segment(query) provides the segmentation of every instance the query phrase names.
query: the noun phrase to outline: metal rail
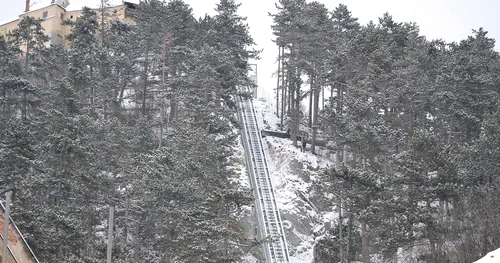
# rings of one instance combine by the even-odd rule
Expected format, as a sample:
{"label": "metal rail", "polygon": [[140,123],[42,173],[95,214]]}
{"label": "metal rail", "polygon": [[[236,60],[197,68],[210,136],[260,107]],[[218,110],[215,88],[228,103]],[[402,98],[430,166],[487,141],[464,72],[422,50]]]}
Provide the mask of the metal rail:
{"label": "metal rail", "polygon": [[260,238],[266,238],[270,241],[263,243],[263,253],[268,263],[289,263],[289,256],[281,218],[275,198],[275,192],[271,181],[264,149],[261,139],[261,135],[252,101],[241,99],[238,102],[239,109],[238,114],[241,124],[243,145],[245,149],[246,161],[247,168],[253,186],[257,216],[259,222]]}

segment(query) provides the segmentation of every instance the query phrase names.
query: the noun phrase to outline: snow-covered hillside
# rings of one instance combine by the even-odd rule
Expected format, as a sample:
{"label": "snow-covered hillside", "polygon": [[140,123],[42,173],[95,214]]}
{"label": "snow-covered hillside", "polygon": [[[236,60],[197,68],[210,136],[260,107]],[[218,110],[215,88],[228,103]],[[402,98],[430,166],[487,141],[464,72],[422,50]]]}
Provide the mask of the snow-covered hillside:
{"label": "snow-covered hillside", "polygon": [[[326,168],[335,164],[324,157],[311,154],[310,151],[302,152],[300,148],[294,147],[291,140],[267,136],[264,140],[270,167],[278,204],[281,212],[291,259],[291,263],[308,263],[313,262],[313,253],[316,242],[324,233],[325,226],[329,225],[337,216],[335,212],[319,211],[314,203],[310,201],[311,195],[311,185],[321,168]],[[253,101],[258,120],[260,129],[279,131],[278,125],[280,121],[273,112],[274,107],[270,101],[260,98]],[[500,249],[493,251],[474,263],[495,263],[500,262]],[[398,262],[404,262],[415,255],[416,250],[405,251],[401,250],[398,254]],[[329,211],[335,211],[334,207],[330,207]]]}
{"label": "snow-covered hillside", "polygon": [[[333,213],[319,211],[309,198],[311,183],[320,168],[324,168],[332,164],[320,156],[313,155],[308,151],[303,153],[300,148],[294,147],[291,140],[272,137],[265,137],[264,139],[274,187],[276,190],[276,195],[284,226],[290,254],[291,262],[296,263],[308,263],[313,261],[313,248],[315,243],[315,239],[321,235],[320,231],[323,227],[325,222],[329,222],[335,218]],[[277,126],[279,119],[274,115],[272,103],[264,99],[254,100],[254,105],[260,128],[268,130],[278,130]]]}

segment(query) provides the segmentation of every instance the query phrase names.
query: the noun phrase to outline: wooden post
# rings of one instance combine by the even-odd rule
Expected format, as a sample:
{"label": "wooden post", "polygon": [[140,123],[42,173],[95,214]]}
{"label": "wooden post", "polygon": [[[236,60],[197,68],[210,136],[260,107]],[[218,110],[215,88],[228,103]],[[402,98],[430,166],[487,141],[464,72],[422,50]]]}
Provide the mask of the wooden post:
{"label": "wooden post", "polygon": [[10,215],[10,207],[11,197],[12,191],[11,193],[10,191],[6,193],[5,209],[4,218],[4,223],[3,242],[2,259],[2,263],[6,263],[7,262],[8,254],[8,243],[9,231],[9,227],[10,221],[9,223]]}
{"label": "wooden post", "polygon": [[114,212],[114,206],[110,206],[109,218],[108,229],[108,235],[107,254],[107,263],[111,263],[112,261],[112,257],[113,239],[113,230]]}

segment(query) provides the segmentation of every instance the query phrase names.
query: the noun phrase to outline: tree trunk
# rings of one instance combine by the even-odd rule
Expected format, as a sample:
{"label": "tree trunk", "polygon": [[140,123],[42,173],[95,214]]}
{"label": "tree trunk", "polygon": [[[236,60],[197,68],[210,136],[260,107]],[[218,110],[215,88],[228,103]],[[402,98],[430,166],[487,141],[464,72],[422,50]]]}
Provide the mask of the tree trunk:
{"label": "tree trunk", "polygon": [[292,64],[294,68],[291,74],[293,74],[292,80],[290,85],[293,86],[293,93],[295,93],[293,102],[295,103],[292,117],[293,117],[292,121],[292,125],[294,136],[295,134],[294,141],[294,146],[297,146],[297,137],[300,132],[300,90],[301,86],[300,85],[300,68],[296,67],[296,52],[295,45],[292,45],[291,56]]}
{"label": "tree trunk", "polygon": [[[87,226],[87,239],[90,240],[93,238],[93,231],[94,227],[93,220],[94,212],[95,212],[92,206],[90,204],[87,209],[85,210],[87,210],[86,214],[87,218],[86,222]],[[90,242],[86,242],[85,247],[85,255],[88,257],[90,257],[92,249],[92,243]]]}
{"label": "tree trunk", "polygon": [[287,69],[287,85],[288,89],[287,110],[287,114],[290,115],[291,111],[292,111],[294,106],[293,103],[293,96],[294,92],[293,91],[293,83],[292,85],[293,79],[293,75],[292,77],[293,71],[290,65],[289,65]]}
{"label": "tree trunk", "polygon": [[294,77],[295,83],[296,103],[295,109],[298,111],[300,111],[300,101],[301,103],[300,95],[301,87],[300,83],[301,79],[300,81],[301,74],[300,76],[301,69],[299,68],[297,68],[296,76]]}
{"label": "tree trunk", "polygon": [[[105,3],[106,5],[107,0],[101,0],[101,48],[105,50],[105,12],[106,8]],[[107,119],[108,115],[107,110],[108,112],[108,95],[107,88],[103,85],[101,85],[101,92],[103,92],[102,98],[103,106],[103,114],[105,119]],[[107,79],[106,78],[104,71],[105,70],[102,61],[102,57],[100,60],[100,69],[103,80]]]}
{"label": "tree trunk", "polygon": [[340,84],[337,84],[337,113],[340,114],[342,113],[342,88]]}
{"label": "tree trunk", "polygon": [[[7,109],[8,103],[3,103],[2,108],[2,119],[3,119],[7,120],[8,118],[8,114],[7,116],[8,111]],[[7,102],[8,101],[7,96],[7,89],[4,85],[2,96],[3,94],[3,101]],[[0,139],[3,139],[3,137],[0,137]],[[3,125],[2,128],[1,126],[2,130],[3,130]],[[4,124],[6,123],[4,122],[3,122]],[[2,136],[1,134],[0,136]]]}
{"label": "tree trunk", "polygon": [[104,32],[105,28],[105,4],[106,0],[101,0],[101,44],[103,48],[104,46],[104,40],[105,36]]}
{"label": "tree trunk", "polygon": [[280,117],[279,112],[279,97],[280,83],[281,65],[281,46],[279,46],[278,52],[279,50],[278,59],[278,65],[277,78],[276,95],[276,115],[278,118]]}
{"label": "tree trunk", "polygon": [[129,200],[128,191],[129,190],[125,189],[125,217],[124,221],[123,232],[125,243],[126,244],[128,244],[128,232],[129,212]]}
{"label": "tree trunk", "polygon": [[[361,226],[362,257],[363,263],[369,263],[370,261],[369,241],[368,240],[367,226],[366,222],[363,222]],[[361,152],[361,147],[358,148],[359,160],[359,167],[361,167],[365,170],[365,163],[363,159],[363,155]],[[366,204],[364,204],[368,207],[370,206],[371,200],[369,196],[366,197]]]}
{"label": "tree trunk", "polygon": [[[171,123],[176,118],[177,112],[177,100],[176,91],[174,86],[171,86],[171,93],[170,108],[169,123]],[[220,91],[216,91],[216,94],[219,94],[215,96],[218,98],[221,98],[220,97]],[[216,101],[216,103],[219,103],[221,101],[218,99]],[[174,77],[177,75],[174,71]],[[216,108],[218,105],[216,104]]]}
{"label": "tree trunk", "polygon": [[362,223],[361,229],[362,247],[362,262],[365,263],[369,263],[370,261],[370,257],[368,243],[367,231],[367,227],[366,223]]}
{"label": "tree trunk", "polygon": [[[176,119],[178,114],[178,104],[177,91],[178,91],[174,85],[171,85],[170,90],[170,108],[169,123],[170,123]],[[221,99],[221,94],[220,88],[217,87],[215,93],[215,102],[216,107],[220,107]],[[180,74],[176,66],[175,65],[172,71],[172,77],[175,78]]]}
{"label": "tree trunk", "polygon": [[[166,56],[166,38],[165,35],[163,39],[162,56],[162,88],[161,107],[160,126],[160,130],[159,147],[163,146],[162,145],[162,140],[163,142],[165,115],[166,115],[165,110],[166,104],[165,97],[167,92],[166,81],[165,82],[166,76],[166,62],[165,64]],[[206,91],[205,92],[205,97],[206,101],[208,96]]]}
{"label": "tree trunk", "polygon": [[322,100],[322,110],[324,110],[325,106],[324,107],[325,101],[325,88],[323,84],[321,88]]}
{"label": "tree trunk", "polygon": [[[90,106],[93,113],[94,111],[95,93],[95,91],[94,83],[92,83],[91,81],[90,86]],[[94,69],[92,65],[90,67],[90,75],[91,79],[94,79]]]}
{"label": "tree trunk", "polygon": [[310,75],[310,85],[309,102],[309,120],[308,125],[311,129],[312,127],[313,107],[313,105],[314,87],[314,78],[312,72]]}
{"label": "tree trunk", "polygon": [[338,221],[339,219],[338,225],[339,231],[338,229],[339,235],[339,258],[340,262],[344,262],[344,248],[343,225],[342,206],[342,197],[339,195],[337,198],[337,205]]}
{"label": "tree trunk", "polygon": [[[426,230],[429,234],[429,239],[431,255],[431,262],[434,262],[434,260],[436,257],[436,249],[435,236],[434,231],[435,233],[435,229],[429,229],[429,226]],[[430,211],[431,209],[431,202],[429,201],[428,200],[426,205],[428,210]],[[424,174],[428,174],[427,172]]]}
{"label": "tree trunk", "polygon": [[285,75],[284,56],[284,47],[282,47],[282,98],[281,117],[281,129],[283,132],[284,128],[284,118],[286,106],[286,95],[287,93]]}
{"label": "tree trunk", "polygon": [[[313,131],[312,135],[311,152],[316,155],[316,149],[315,151],[316,143],[317,130],[319,111],[319,97],[320,88],[317,84],[317,80],[315,80],[314,93],[314,104],[313,109],[314,107],[313,120]],[[316,75],[313,76],[316,78]]]}
{"label": "tree trunk", "polygon": [[107,250],[107,263],[112,263],[112,251],[113,247],[114,227],[114,206],[112,205],[111,204],[109,212],[108,227],[108,231]]}
{"label": "tree trunk", "polygon": [[354,259],[352,258],[353,252],[353,231],[354,217],[352,213],[350,212],[348,212],[348,228],[347,253],[347,262],[350,262]]}
{"label": "tree trunk", "polygon": [[142,116],[146,116],[146,99],[148,83],[148,70],[149,64],[148,60],[149,56],[149,44],[146,45],[145,56],[144,72],[143,76],[144,78],[142,94],[141,99],[142,100],[141,103],[142,103],[141,107]]}
{"label": "tree trunk", "polygon": [[[339,219],[339,248],[339,256],[340,262],[344,263],[344,245],[343,228],[343,224],[342,203],[342,194],[343,190],[344,189],[340,188],[340,193],[337,198],[337,211]],[[338,170],[340,167],[340,158],[338,148],[337,146],[337,150],[335,153],[335,168]]]}
{"label": "tree trunk", "polygon": [[[22,100],[23,100],[22,105],[22,119],[25,120],[27,119],[27,95],[26,91],[23,91]],[[28,42],[26,46],[26,51],[25,68],[24,67],[25,73],[28,77],[29,75],[28,73],[29,69],[29,58],[30,46]]]}
{"label": "tree trunk", "polygon": [[[227,234],[224,238],[224,256],[227,257],[229,253],[229,238]],[[230,211],[229,206],[227,203],[225,207],[225,215],[226,217],[230,217]],[[230,229],[230,220],[227,220],[226,227],[228,229]]]}

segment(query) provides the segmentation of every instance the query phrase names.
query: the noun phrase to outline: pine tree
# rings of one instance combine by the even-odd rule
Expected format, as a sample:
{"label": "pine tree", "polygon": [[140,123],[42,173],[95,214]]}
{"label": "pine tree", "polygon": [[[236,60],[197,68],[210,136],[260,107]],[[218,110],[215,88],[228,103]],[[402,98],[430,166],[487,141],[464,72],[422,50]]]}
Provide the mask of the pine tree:
{"label": "pine tree", "polygon": [[[31,17],[24,17],[18,22],[18,27],[8,34],[8,37],[12,39],[13,45],[18,49],[22,50],[21,53],[24,58],[23,67],[23,74],[25,78],[33,77],[34,73],[31,69],[32,66],[40,52],[45,48],[45,44],[49,39],[44,33],[41,24],[42,20]],[[22,96],[21,101],[21,116],[24,121],[28,118],[28,106],[34,102],[33,97],[35,97],[39,91],[38,87],[31,86],[21,89],[20,92]]]}
{"label": "pine tree", "polygon": [[0,101],[2,110],[0,127],[1,133],[0,138],[4,139],[5,131],[7,128],[8,120],[15,115],[15,105],[18,104],[18,96],[15,95],[21,90],[18,84],[24,80],[19,78],[22,75],[21,66],[16,55],[19,51],[1,35],[0,38],[0,52],[3,54],[0,58],[0,82],[2,87],[1,96],[2,96]]}
{"label": "pine tree", "polygon": [[71,74],[69,78],[73,86],[78,87],[83,91],[83,96],[88,97],[89,101],[87,103],[93,110],[96,106],[96,85],[95,81],[98,75],[97,72],[98,68],[97,59],[98,52],[97,43],[97,34],[99,27],[97,17],[97,13],[86,7],[82,11],[82,16],[75,21],[68,20],[63,23],[71,26],[71,33],[66,37],[70,42],[69,60],[70,64],[69,73]]}
{"label": "pine tree", "polygon": [[225,52],[228,60],[232,62],[231,66],[222,67],[217,70],[219,74],[224,78],[221,87],[216,92],[217,100],[221,99],[223,104],[231,108],[235,108],[235,104],[232,97],[238,92],[236,87],[248,87],[253,85],[248,77],[249,65],[249,59],[254,59],[258,58],[258,52],[250,48],[255,44],[249,33],[249,27],[245,22],[246,18],[238,15],[238,9],[241,5],[232,0],[221,0],[215,9],[217,13],[213,20],[214,23],[213,28],[215,30],[213,38],[210,44],[218,50]]}

